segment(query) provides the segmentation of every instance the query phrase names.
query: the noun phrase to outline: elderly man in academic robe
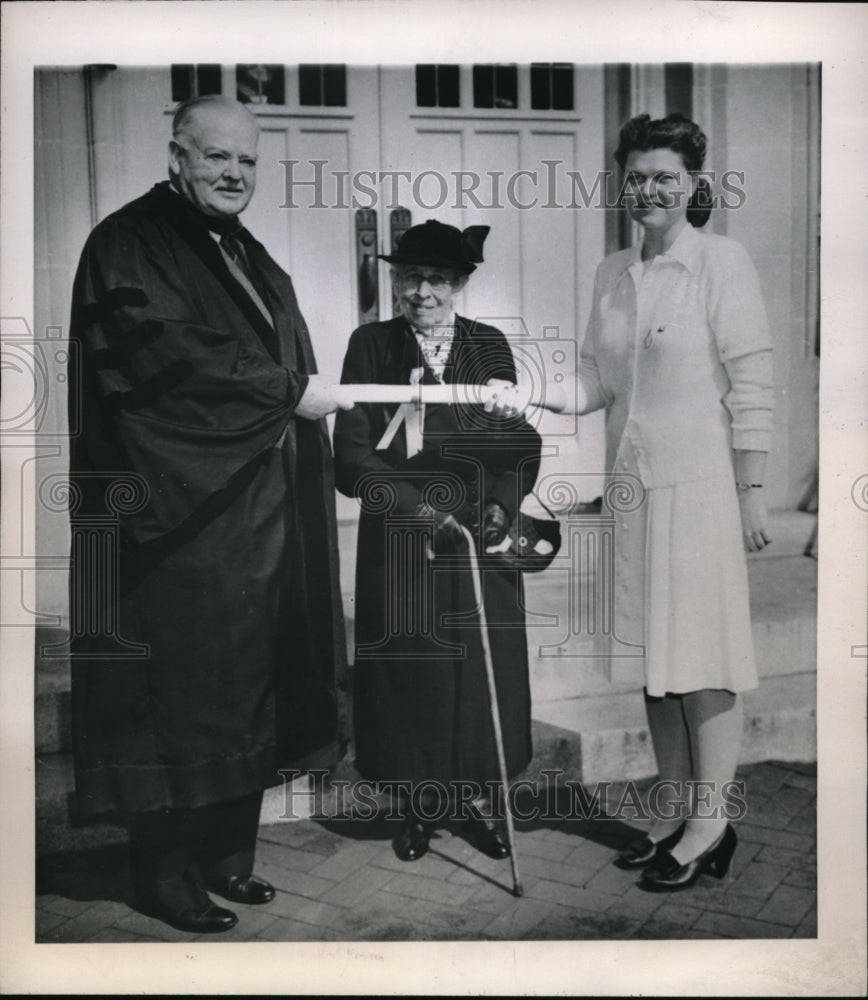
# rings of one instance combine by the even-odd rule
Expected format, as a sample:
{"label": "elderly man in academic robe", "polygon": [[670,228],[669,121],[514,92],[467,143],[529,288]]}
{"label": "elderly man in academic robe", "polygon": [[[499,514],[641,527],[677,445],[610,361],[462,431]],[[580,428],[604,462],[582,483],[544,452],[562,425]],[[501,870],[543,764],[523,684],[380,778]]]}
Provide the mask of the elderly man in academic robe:
{"label": "elderly man in academic robe", "polygon": [[[82,432],[71,444],[72,527],[73,715],[77,799],[82,813],[120,812],[129,822],[133,882],[141,909],[187,932],[218,932],[234,926],[236,914],[211,900],[208,891],[240,903],[268,903],[275,889],[252,872],[263,789],[282,782],[281,772],[327,766],[343,753],[345,644],[339,591],[331,452],[323,416],[337,408],[339,393],[316,369],[310,338],[289,278],[237,219],[254,194],[258,123],[246,107],[227,98],[210,96],[185,103],[174,114],[168,179],[102,221],[87,240],[75,280],[71,335],[81,346],[81,377],[72,379],[70,405],[80,416]],[[105,496],[114,486],[122,490],[117,530],[117,586],[100,587],[80,545],[92,517],[105,513]],[[113,624],[124,655],[110,645],[93,622]]]}
{"label": "elderly man in academic robe", "polygon": [[[488,553],[505,545],[525,497],[532,491],[539,469],[541,438],[526,421],[501,422],[478,405],[404,404],[400,407],[363,403],[337,417],[334,436],[337,486],[361,503],[356,579],[353,717],[356,766],[363,776],[402,791],[404,822],[393,848],[402,861],[416,861],[426,853],[435,824],[449,818],[462,820],[476,847],[493,858],[508,857],[492,793],[500,777],[480,626],[463,527],[468,529],[479,557],[508,776],[526,768],[532,757],[530,698],[521,570]],[[488,227],[474,226],[464,231],[431,219],[409,229],[389,256],[400,314],[393,319],[361,326],[351,336],[344,363],[342,382],[429,386],[515,380],[516,368],[508,342],[500,329],[455,314],[453,299],[479,264]]]}

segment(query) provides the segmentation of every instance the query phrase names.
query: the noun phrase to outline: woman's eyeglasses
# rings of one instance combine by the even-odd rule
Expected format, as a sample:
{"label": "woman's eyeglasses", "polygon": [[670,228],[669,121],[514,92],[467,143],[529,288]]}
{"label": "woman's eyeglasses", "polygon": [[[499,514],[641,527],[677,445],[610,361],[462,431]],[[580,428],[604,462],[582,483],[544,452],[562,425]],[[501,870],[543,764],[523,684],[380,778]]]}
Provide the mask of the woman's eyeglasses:
{"label": "woman's eyeglasses", "polygon": [[417,288],[426,283],[434,293],[446,291],[453,287],[456,283],[456,278],[439,271],[426,271],[412,268],[405,270],[401,270],[398,274],[398,281],[404,288]]}

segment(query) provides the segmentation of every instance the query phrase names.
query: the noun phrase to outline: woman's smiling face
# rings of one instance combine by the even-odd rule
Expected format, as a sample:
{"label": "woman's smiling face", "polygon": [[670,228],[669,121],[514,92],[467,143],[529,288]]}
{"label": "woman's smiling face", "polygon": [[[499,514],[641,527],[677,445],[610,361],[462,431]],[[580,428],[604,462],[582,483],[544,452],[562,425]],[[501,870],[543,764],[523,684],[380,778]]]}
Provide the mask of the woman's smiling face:
{"label": "woman's smiling face", "polygon": [[414,328],[424,331],[446,324],[453,310],[453,296],[463,288],[468,277],[451,268],[408,265],[393,266],[392,274],[397,290],[399,306],[404,316]]}
{"label": "woman's smiling face", "polygon": [[624,202],[631,217],[647,231],[654,231],[661,234],[686,220],[688,204],[694,189],[694,178],[686,168],[680,154],[669,148],[634,150],[628,154],[625,164]]}

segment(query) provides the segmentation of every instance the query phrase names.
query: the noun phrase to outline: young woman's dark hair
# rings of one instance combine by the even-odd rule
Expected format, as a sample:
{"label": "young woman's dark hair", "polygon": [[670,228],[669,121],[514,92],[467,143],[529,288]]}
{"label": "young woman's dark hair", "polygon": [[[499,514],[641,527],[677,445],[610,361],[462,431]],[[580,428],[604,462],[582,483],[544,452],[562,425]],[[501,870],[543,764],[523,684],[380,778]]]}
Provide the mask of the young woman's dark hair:
{"label": "young woman's dark hair", "polygon": [[[687,170],[693,172],[701,170],[704,161],[707,145],[707,138],[698,125],[678,113],[671,114],[664,118],[653,120],[647,113],[636,116],[625,123],[620,130],[619,145],[613,156],[623,170],[630,152],[669,148],[680,155]],[[712,205],[711,185],[706,177],[700,177],[695,192],[688,205],[687,219],[695,228],[700,228],[708,221]]]}

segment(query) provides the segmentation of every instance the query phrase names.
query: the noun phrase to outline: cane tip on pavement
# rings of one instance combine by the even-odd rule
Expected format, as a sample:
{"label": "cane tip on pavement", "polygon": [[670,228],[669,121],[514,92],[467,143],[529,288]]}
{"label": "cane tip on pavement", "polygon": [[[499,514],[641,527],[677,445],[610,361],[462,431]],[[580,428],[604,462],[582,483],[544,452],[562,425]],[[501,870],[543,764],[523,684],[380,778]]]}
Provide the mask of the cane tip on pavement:
{"label": "cane tip on pavement", "polygon": [[523,888],[520,884],[515,884],[513,892],[514,896],[518,897],[522,897],[524,895]]}

